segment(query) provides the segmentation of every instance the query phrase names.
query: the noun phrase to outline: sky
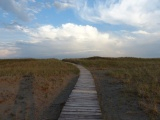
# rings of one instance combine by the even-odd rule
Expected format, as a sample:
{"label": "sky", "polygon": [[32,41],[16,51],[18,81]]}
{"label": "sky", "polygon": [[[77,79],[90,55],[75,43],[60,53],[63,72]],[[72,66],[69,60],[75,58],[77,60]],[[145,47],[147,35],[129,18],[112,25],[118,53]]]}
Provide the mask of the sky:
{"label": "sky", "polygon": [[112,57],[135,57],[152,58],[156,58],[160,57],[160,0],[0,0],[0,59],[9,58],[61,58],[59,59],[68,58],[75,58],[95,56]]}

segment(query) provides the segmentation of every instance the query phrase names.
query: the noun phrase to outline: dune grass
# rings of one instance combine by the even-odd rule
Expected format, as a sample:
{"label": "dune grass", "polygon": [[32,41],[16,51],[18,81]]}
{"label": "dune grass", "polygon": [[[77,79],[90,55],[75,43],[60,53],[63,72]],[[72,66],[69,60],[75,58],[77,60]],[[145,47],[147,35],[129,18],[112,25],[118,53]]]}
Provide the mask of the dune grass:
{"label": "dune grass", "polygon": [[124,92],[128,94],[129,95],[133,95],[138,98],[139,107],[145,111],[148,115],[150,119],[155,119],[157,118],[155,117],[160,115],[160,59],[152,59],[132,58],[106,58],[94,57],[90,57],[92,58],[80,59],[67,59],[64,61],[70,61],[72,62],[81,64],[85,66],[92,71],[95,70],[103,70],[107,71],[104,75],[109,76],[116,78],[117,78],[118,82],[124,84]]}
{"label": "dune grass", "polygon": [[[32,95],[34,98],[36,111],[35,112],[36,116],[40,115],[40,114],[44,109],[46,107],[51,103],[54,99],[63,89],[70,81],[72,78],[78,75],[79,71],[76,67],[70,64],[68,64],[56,59],[6,59],[4,60],[0,60],[0,116],[4,116],[6,118],[11,111],[12,111],[12,107],[15,103],[17,104],[15,101],[17,93],[24,90],[19,90],[23,88],[23,87],[24,86],[20,87],[20,84],[26,84],[30,85],[30,89],[33,89],[32,94],[28,95],[29,98],[26,99],[29,99]],[[34,77],[33,84],[31,87],[31,82],[26,83],[28,82],[27,81],[23,80],[25,76],[29,76],[27,75],[31,75]],[[28,87],[27,85],[24,87]]]}
{"label": "dune grass", "polygon": [[54,59],[13,59],[9,60],[0,60],[0,77],[4,77],[5,76],[14,78],[15,77],[20,77],[29,73],[33,73],[35,77],[41,77],[48,78],[52,76],[61,76],[59,77],[67,76],[65,75],[72,73],[70,72],[77,74],[78,72],[78,70],[77,70],[71,65],[66,64],[58,60]]}

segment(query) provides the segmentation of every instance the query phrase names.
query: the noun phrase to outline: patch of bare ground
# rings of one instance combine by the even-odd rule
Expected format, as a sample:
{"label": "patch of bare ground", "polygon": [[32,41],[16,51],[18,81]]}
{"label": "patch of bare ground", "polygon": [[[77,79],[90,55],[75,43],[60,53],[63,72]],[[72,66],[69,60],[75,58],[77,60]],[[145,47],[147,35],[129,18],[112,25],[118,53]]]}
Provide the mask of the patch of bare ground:
{"label": "patch of bare ground", "polygon": [[[73,76],[75,77],[70,78],[70,80],[66,79],[67,83],[65,82],[63,83],[66,83],[62,85],[57,88],[56,87],[56,91],[50,91],[50,93],[45,91],[46,92],[44,92],[35,86],[35,79],[33,75],[25,75],[20,81],[18,90],[15,90],[13,89],[18,87],[11,88],[8,88],[11,90],[4,90],[7,91],[3,93],[1,97],[3,99],[0,104],[1,108],[1,112],[3,115],[1,114],[1,119],[4,120],[24,120],[22,119],[29,120],[41,120],[39,119],[46,120],[57,120],[59,116],[64,103],[65,103],[69,96],[78,78],[79,77]],[[15,95],[14,91],[16,91],[17,94]],[[9,85],[11,86],[13,87],[13,85]]]}
{"label": "patch of bare ground", "polygon": [[69,96],[72,91],[72,90],[74,87],[78,79],[78,76],[74,77],[73,77],[67,85],[67,86],[64,87],[62,91],[61,89],[61,92],[57,95],[55,99],[52,100],[52,102],[50,102],[49,106],[45,107],[45,108],[40,116],[39,120],[57,120],[59,117],[62,109]]}
{"label": "patch of bare ground", "polygon": [[124,91],[124,86],[119,80],[105,75],[106,71],[99,70],[97,71],[93,71],[92,74],[94,77],[98,94],[98,96],[104,119],[107,120],[146,120],[148,119],[146,114],[141,110],[138,104],[137,96],[129,95],[125,92]]}

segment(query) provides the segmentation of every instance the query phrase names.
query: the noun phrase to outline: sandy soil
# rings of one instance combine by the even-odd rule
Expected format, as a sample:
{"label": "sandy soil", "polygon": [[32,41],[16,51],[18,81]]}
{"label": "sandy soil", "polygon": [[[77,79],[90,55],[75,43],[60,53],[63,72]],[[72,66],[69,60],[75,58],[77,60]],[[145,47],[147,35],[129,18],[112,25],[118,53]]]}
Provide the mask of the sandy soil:
{"label": "sandy soil", "polygon": [[138,105],[138,101],[136,97],[135,96],[131,96],[125,92],[124,93],[124,88],[123,84],[119,82],[120,81],[105,75],[106,71],[98,70],[100,71],[92,71],[93,76],[94,76],[99,99],[101,108],[102,110],[103,116],[105,120],[147,120],[149,119],[145,113],[140,109]]}
{"label": "sandy soil", "polygon": [[[22,80],[17,80],[10,82],[11,81],[4,79],[6,78],[1,78],[0,91],[0,120],[50,120],[57,120],[60,114],[60,112],[69,95],[75,84],[78,78],[79,77],[72,77],[72,79],[68,80],[70,78],[66,78],[66,81],[59,87],[53,88],[46,94],[46,90],[42,90],[41,91],[42,87],[37,87],[36,82],[39,82],[37,81],[36,81],[33,75],[27,75],[20,79]],[[51,91],[54,90],[53,92]]]}
{"label": "sandy soil", "polygon": [[50,105],[49,107],[44,110],[42,115],[40,116],[40,120],[57,120],[59,117],[62,109],[69,96],[72,91],[72,90],[74,87],[78,79],[78,77],[74,77],[69,83],[61,92],[56,98]]}

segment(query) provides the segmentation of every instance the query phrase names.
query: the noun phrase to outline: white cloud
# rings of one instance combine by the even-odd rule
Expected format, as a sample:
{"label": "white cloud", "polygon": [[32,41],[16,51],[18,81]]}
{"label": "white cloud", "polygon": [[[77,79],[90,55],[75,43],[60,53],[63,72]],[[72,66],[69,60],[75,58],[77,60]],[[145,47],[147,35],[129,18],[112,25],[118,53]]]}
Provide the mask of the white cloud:
{"label": "white cloud", "polygon": [[49,40],[56,41],[57,39],[59,40],[63,40],[63,41],[67,38],[74,38],[75,41],[81,42],[90,40],[91,41],[102,41],[106,39],[107,41],[109,38],[109,34],[105,33],[102,33],[97,30],[97,28],[87,25],[86,26],[78,25],[70,23],[66,23],[68,24],[62,24],[62,26],[57,28],[51,25],[47,25],[41,26],[35,29],[31,29],[27,28],[17,25],[16,26],[17,29],[22,31],[29,35],[35,39],[39,39],[41,41],[45,40]]}
{"label": "white cloud", "polygon": [[0,9],[4,10],[0,12],[4,12],[1,14],[7,15],[11,15],[13,17],[14,15],[14,17],[26,22],[26,21],[30,21],[36,18],[36,14],[40,12],[43,9],[47,8],[51,8],[51,2],[46,2],[48,1],[42,2],[34,0],[0,0]]}
{"label": "white cloud", "polygon": [[[103,33],[99,31],[95,27],[87,25],[86,26],[78,25],[70,23],[66,23],[59,27],[55,27],[51,25],[44,25],[34,29],[35,28],[26,28],[21,26],[17,26],[18,29],[22,32],[31,37],[30,38],[27,42],[26,40],[17,41],[17,47],[21,49],[23,55],[27,55],[27,53],[34,54],[35,52],[34,56],[38,56],[37,51],[45,56],[49,54],[51,57],[51,55],[56,56],[64,56],[62,57],[69,56],[84,55],[89,56],[102,54],[102,55],[106,54],[106,50],[107,52],[108,50],[107,55],[113,55],[114,51],[114,48],[118,47],[118,44],[115,43],[118,41],[111,36],[107,33]],[[33,52],[29,52],[29,51],[33,50]]]}
{"label": "white cloud", "polygon": [[135,38],[131,36],[125,36],[126,39],[130,40],[134,40]]}
{"label": "white cloud", "polygon": [[0,58],[5,58],[12,57],[17,54],[18,47],[17,49],[12,43],[4,42],[0,42]]}
{"label": "white cloud", "polygon": [[55,7],[62,10],[65,9],[70,8],[74,8],[75,6],[74,2],[75,4],[75,0],[64,0],[62,1],[55,1],[54,4]]}
{"label": "white cloud", "polygon": [[94,4],[92,7],[89,3],[89,1],[81,0],[76,0],[78,1],[72,0],[62,0],[57,2],[59,7],[56,8],[72,8],[76,9],[77,13],[78,14],[85,20],[86,20],[97,23],[98,22],[100,22],[112,24],[125,24],[137,27],[148,29],[156,29],[153,27],[155,27],[159,26],[160,22],[160,7],[159,0],[151,0],[153,1],[147,0],[102,0],[94,0]]}
{"label": "white cloud", "polygon": [[[11,13],[17,17],[18,18],[24,21],[28,21],[33,18],[34,15],[33,14],[29,9],[28,2],[31,0],[0,0],[0,8],[1,8],[6,12]],[[33,2],[35,1],[30,1]]]}
{"label": "white cloud", "polygon": [[0,50],[0,58],[4,58],[16,53],[17,52],[6,49],[2,49],[4,50]]}
{"label": "white cloud", "polygon": [[82,7],[83,7],[86,2],[87,4],[87,0],[55,0],[53,6],[54,4],[54,8],[55,7],[58,9],[63,10],[69,8],[77,9],[78,10]]}
{"label": "white cloud", "polygon": [[136,34],[140,34],[147,35],[152,34],[146,31],[140,30],[132,32],[132,33]]}

